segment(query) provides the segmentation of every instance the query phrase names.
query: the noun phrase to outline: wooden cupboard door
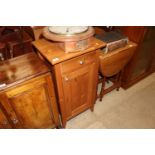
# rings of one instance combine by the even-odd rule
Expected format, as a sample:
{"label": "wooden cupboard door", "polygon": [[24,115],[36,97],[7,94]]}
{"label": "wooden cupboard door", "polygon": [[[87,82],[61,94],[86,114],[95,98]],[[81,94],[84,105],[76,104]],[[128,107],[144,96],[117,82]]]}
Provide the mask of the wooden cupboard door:
{"label": "wooden cupboard door", "polygon": [[[0,129],[7,129],[12,128],[9,122],[6,117],[1,108],[0,109]],[[0,105],[0,107],[1,107],[1,106]]]}
{"label": "wooden cupboard door", "polygon": [[84,67],[67,74],[63,75],[63,89],[65,104],[65,109],[67,120],[85,110],[89,108],[91,108],[92,105],[93,107],[93,86],[95,82],[95,81],[93,82],[94,77],[93,73],[94,75],[95,66],[96,66],[95,62]]}
{"label": "wooden cupboard door", "polygon": [[49,95],[48,88],[47,84],[44,78],[40,79],[38,79],[33,82],[20,86],[17,87],[11,90],[6,93],[9,100],[9,103],[14,111],[21,125],[21,128],[53,128],[54,124],[52,112],[51,107],[51,96]]}

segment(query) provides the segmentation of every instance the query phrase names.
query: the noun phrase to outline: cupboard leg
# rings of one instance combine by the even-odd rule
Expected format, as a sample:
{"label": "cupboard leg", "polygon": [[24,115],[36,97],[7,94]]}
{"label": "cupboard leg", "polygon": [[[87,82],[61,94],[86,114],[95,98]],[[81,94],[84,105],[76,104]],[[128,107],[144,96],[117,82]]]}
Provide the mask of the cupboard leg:
{"label": "cupboard leg", "polygon": [[58,125],[57,127],[56,125],[56,129],[63,129],[62,125]]}
{"label": "cupboard leg", "polygon": [[94,106],[95,105],[91,106],[90,110],[93,112],[94,110]]}
{"label": "cupboard leg", "polygon": [[66,120],[62,120],[62,128],[66,128],[66,123],[67,121]]}

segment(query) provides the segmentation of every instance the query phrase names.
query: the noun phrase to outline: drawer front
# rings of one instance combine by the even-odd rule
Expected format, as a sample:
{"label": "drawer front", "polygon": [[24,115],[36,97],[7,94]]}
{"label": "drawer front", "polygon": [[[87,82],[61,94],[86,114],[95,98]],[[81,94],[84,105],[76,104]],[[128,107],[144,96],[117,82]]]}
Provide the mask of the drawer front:
{"label": "drawer front", "polygon": [[74,58],[65,62],[61,63],[61,70],[62,74],[65,74],[81,68],[82,67],[83,67],[89,64],[90,63],[94,62],[96,59],[96,53],[94,50],[93,52],[86,54],[83,55],[76,58]]}

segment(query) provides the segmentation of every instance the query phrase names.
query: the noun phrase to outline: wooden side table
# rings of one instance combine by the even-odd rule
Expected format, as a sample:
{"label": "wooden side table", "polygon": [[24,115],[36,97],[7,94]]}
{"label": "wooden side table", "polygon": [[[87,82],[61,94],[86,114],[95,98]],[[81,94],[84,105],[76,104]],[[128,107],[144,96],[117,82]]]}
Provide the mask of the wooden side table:
{"label": "wooden side table", "polygon": [[66,53],[59,47],[54,43],[51,42],[44,39],[38,40],[33,42],[33,44],[36,48],[41,56],[51,64],[52,71],[54,76],[57,93],[57,96],[60,109],[62,124],[63,127],[67,126],[66,125],[67,120],[68,120],[74,117],[85,110],[89,109],[93,110],[95,101],[96,99],[96,91],[98,80],[98,67],[99,63],[98,54],[99,54],[98,49],[103,47],[107,45],[103,42],[99,40],[94,38],[91,47],[85,50],[71,53]]}

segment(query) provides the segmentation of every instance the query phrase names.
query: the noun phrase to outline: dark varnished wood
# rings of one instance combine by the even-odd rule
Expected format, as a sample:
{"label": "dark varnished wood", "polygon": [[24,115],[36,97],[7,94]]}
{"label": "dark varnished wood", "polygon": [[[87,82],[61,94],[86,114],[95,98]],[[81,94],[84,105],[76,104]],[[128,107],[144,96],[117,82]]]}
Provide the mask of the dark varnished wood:
{"label": "dark varnished wood", "polygon": [[138,43],[142,42],[142,41],[147,30],[146,27],[142,26],[121,26],[123,27],[118,27],[121,29],[122,33],[129,37],[130,40],[136,43]]}
{"label": "dark varnished wood", "polygon": [[0,88],[0,90],[2,90],[18,84],[32,78],[42,74],[45,73],[46,73],[50,70],[43,64],[43,62],[39,60],[38,56],[34,53],[30,53],[22,56],[17,57],[13,59],[2,62],[0,62],[0,84],[6,84],[6,86]]}
{"label": "dark varnished wood", "polygon": [[22,26],[2,26],[0,32],[0,42],[4,43],[7,47],[4,53],[4,50],[3,53],[5,61],[7,59],[8,59],[22,55],[26,53],[32,52],[33,51],[31,41],[33,40],[30,35],[26,32]]}
{"label": "dark varnished wood", "polygon": [[[25,55],[6,62],[9,64],[9,67],[4,64],[2,65],[3,71],[6,70],[6,76],[3,80],[6,84],[6,86],[0,88],[0,103],[4,108],[7,112],[7,117],[11,122],[13,128],[52,128],[60,126],[58,111],[56,103],[55,95],[51,73],[49,71],[48,67],[44,65],[44,64],[38,57],[34,52],[29,54]],[[8,73],[10,65],[14,67],[13,73],[9,73]],[[13,76],[9,75],[13,74]]]}
{"label": "dark varnished wood", "polygon": [[138,26],[126,26],[124,27],[120,27],[120,28],[124,34],[128,36],[130,40],[135,41],[137,44],[138,45],[134,55],[132,59],[128,65],[126,66],[125,71],[123,75],[123,83],[122,87],[126,89],[128,88],[142,79],[154,71],[155,69],[152,62],[154,62],[155,60],[153,56],[153,50],[155,47],[155,32],[154,27]]}

